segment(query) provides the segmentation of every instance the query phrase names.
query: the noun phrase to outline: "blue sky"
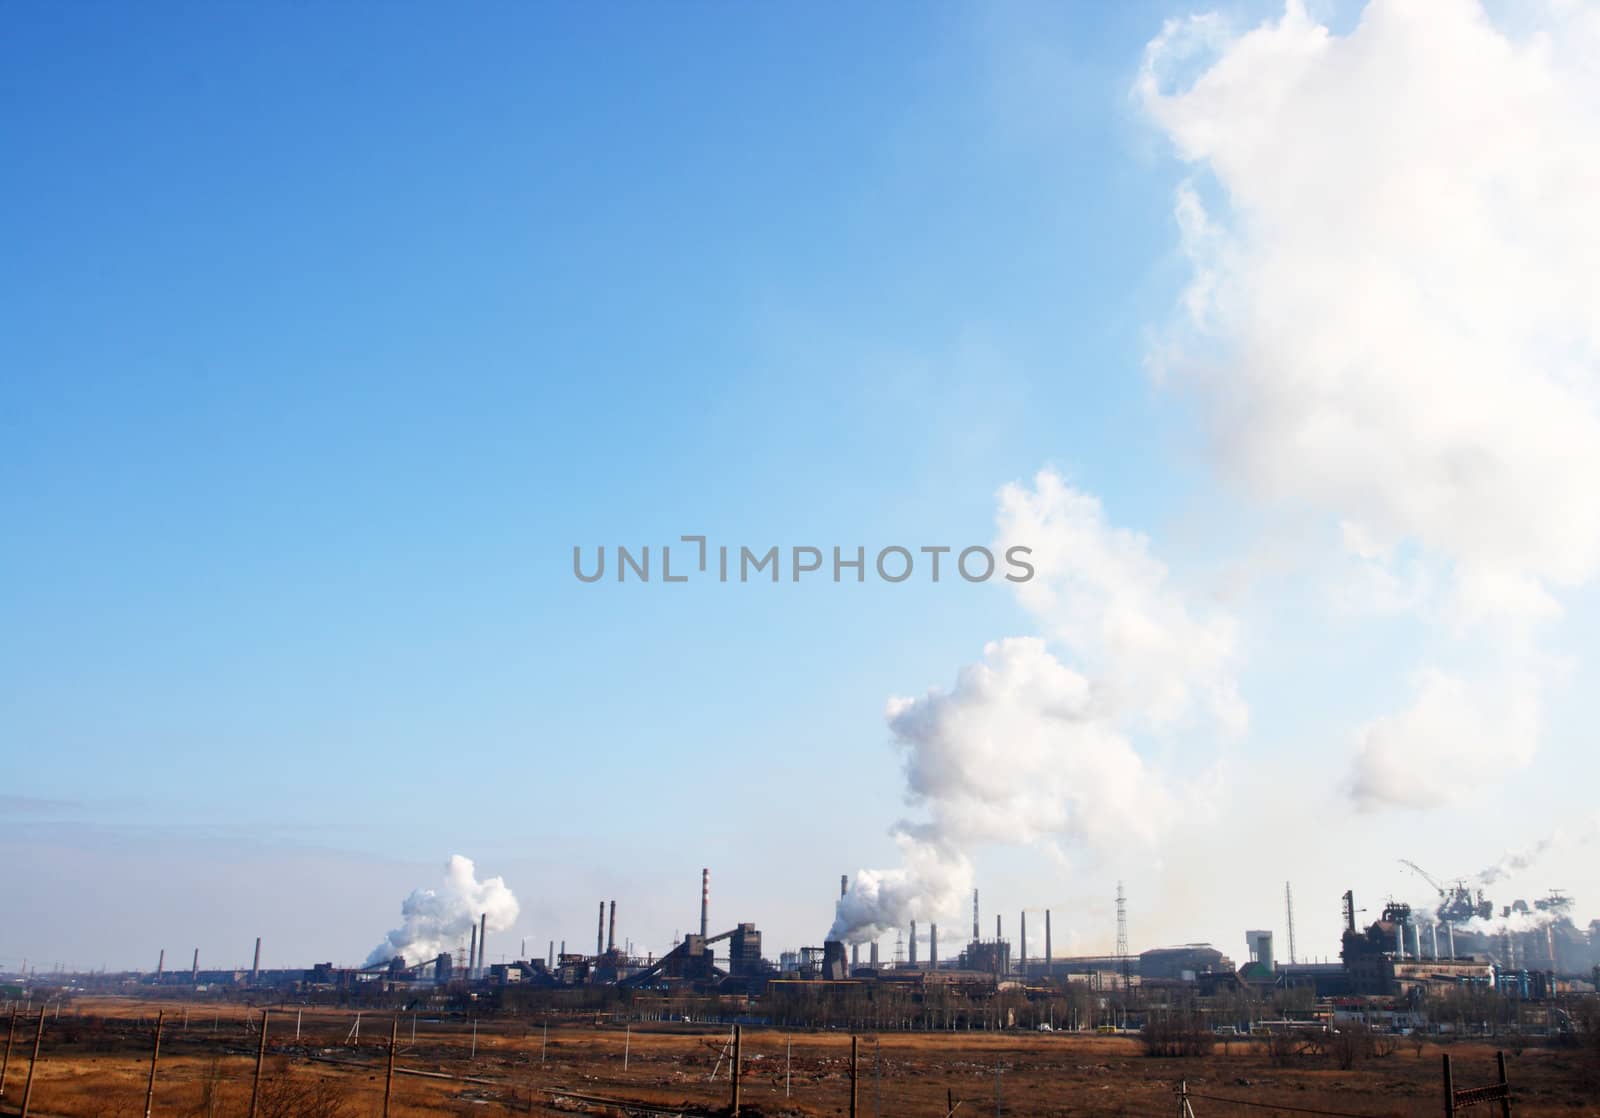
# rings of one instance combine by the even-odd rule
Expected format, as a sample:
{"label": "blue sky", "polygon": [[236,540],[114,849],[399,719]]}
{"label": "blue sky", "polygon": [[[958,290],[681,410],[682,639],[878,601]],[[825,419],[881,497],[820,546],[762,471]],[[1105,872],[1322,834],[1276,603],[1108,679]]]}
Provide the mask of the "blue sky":
{"label": "blue sky", "polygon": [[[693,919],[699,867],[712,864],[716,900],[787,947],[818,938],[837,873],[894,860],[886,827],[907,810],[883,702],[950,683],[987,641],[1038,627],[1002,585],[583,586],[570,576],[572,546],[659,544],[696,531],[733,544],[968,544],[993,538],[997,489],[1053,465],[1216,598],[1265,512],[1232,494],[1207,458],[1201,408],[1147,376],[1149,352],[1188,281],[1172,201],[1185,169],[1131,95],[1143,50],[1177,6],[494,6],[466,16],[440,7],[13,6],[3,44],[0,313],[0,754],[6,759],[0,832],[29,921],[0,940],[0,959],[143,966],[160,946],[226,959],[265,933],[285,964],[360,957],[394,923],[399,897],[459,851],[506,879],[524,903],[516,935],[586,941],[594,898],[618,896],[630,937],[658,950]],[[1335,744],[1345,697],[1303,680],[1331,669],[1381,695],[1426,633],[1363,623],[1335,648],[1280,621],[1307,591],[1271,582],[1249,599],[1246,757],[1280,758],[1287,739]],[[1097,946],[1108,880],[1142,871],[1099,853],[1064,868],[1027,849],[977,855],[1000,905],[1086,904],[1082,942]],[[1230,936],[1262,916],[1200,915],[1189,938]],[[1540,836],[1533,822],[1470,852],[1474,860]],[[1271,915],[1285,872],[1273,864],[1259,889]]]}

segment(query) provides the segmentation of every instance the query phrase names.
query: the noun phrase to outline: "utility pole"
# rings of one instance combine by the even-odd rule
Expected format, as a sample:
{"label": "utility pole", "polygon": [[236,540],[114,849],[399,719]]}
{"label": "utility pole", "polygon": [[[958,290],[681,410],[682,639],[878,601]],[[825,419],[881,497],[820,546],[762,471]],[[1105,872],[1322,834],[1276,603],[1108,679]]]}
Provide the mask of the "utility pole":
{"label": "utility pole", "polygon": [[39,1014],[34,1045],[32,1051],[25,1085],[21,1111],[21,1118],[27,1118],[30,1111],[31,1097],[35,1069],[41,1044],[45,1021],[45,1010],[42,1006]]}
{"label": "utility pole", "polygon": [[155,1029],[155,1035],[147,1087],[147,1093],[144,1112],[145,1118],[152,1118],[153,1100],[160,1049],[164,1011],[158,1013]]}
{"label": "utility pole", "polygon": [[261,1023],[257,1057],[253,1081],[249,1118],[257,1118],[259,1099],[259,1091],[263,1068],[267,1037],[268,1011],[264,1009]]}
{"label": "utility pole", "polygon": [[735,1023],[734,1028],[731,1085],[731,1112],[732,1118],[738,1118],[741,1104],[740,1095],[742,1083],[742,1027]]}

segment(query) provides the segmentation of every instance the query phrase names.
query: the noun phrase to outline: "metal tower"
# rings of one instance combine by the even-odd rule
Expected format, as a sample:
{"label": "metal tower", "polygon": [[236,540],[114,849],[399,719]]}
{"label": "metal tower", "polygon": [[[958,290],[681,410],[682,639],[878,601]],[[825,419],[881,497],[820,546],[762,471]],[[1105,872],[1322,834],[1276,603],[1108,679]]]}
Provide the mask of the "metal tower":
{"label": "metal tower", "polygon": [[1285,888],[1286,913],[1289,960],[1291,964],[1297,963],[1295,927],[1291,884],[1286,881]]}
{"label": "metal tower", "polygon": [[1117,884],[1116,903],[1117,927],[1116,949],[1115,954],[1120,958],[1126,957],[1129,952],[1126,915],[1126,899],[1123,884],[1119,879]]}

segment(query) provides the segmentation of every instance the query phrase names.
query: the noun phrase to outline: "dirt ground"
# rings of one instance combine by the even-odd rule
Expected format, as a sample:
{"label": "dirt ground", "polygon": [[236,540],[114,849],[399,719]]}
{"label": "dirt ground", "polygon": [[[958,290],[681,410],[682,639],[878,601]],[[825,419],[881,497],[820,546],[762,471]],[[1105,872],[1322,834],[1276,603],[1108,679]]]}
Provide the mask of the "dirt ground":
{"label": "dirt ground", "polygon": [[[1235,1040],[1206,1058],[1148,1058],[1132,1038],[1059,1034],[870,1034],[859,1038],[858,1113],[876,1116],[940,1116],[954,1100],[960,1115],[1152,1117],[1177,1113],[1176,1087],[1186,1080],[1196,1118],[1329,1112],[1374,1117],[1438,1115],[1442,1111],[1441,1054],[1451,1053],[1458,1088],[1489,1083],[1494,1079],[1494,1049],[1477,1044],[1406,1046],[1343,1071],[1327,1056],[1302,1057],[1281,1068],[1254,1042]],[[529,1018],[485,1020],[469,1021],[400,1015],[391,1116],[551,1114],[722,1113],[729,1102],[728,1029],[598,1026],[588,1021]],[[166,1012],[153,1115],[248,1115],[262,1012],[244,1006],[82,998],[47,1022],[31,1100],[34,1116],[142,1117],[156,1011]],[[366,1118],[382,1113],[392,1013],[361,1013],[358,1036],[356,1011],[271,1007],[259,1118]],[[796,1117],[849,1114],[850,1037],[842,1033],[794,1033],[752,1028],[742,1032],[744,1114]],[[1575,1050],[1531,1048],[1508,1057],[1518,1115],[1600,1116],[1594,1080]],[[35,1025],[32,1019],[17,1027],[0,1113],[15,1114],[20,1105]]]}

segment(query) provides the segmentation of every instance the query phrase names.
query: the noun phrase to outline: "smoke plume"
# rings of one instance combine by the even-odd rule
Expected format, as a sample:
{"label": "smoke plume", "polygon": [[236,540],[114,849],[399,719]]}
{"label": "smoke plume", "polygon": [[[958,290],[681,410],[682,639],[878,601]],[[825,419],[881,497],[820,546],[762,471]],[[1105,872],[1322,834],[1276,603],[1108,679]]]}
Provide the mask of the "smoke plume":
{"label": "smoke plume", "polygon": [[907,802],[921,817],[894,825],[904,864],[895,870],[860,870],[851,889],[838,903],[830,937],[858,943],[918,920],[954,915],[972,886],[971,851],[985,844],[1071,846],[1088,850],[1153,844],[1177,812],[1169,775],[1144,760],[1131,737],[1136,728],[1176,727],[1197,709],[1212,714],[1225,733],[1236,732],[1248,717],[1231,684],[1232,626],[1228,619],[1195,617],[1142,536],[1108,526],[1099,501],[1045,470],[1029,489],[1013,484],[999,493],[999,546],[1032,545],[1038,573],[1019,596],[1046,634],[1090,667],[1080,671],[1059,660],[1044,637],[1015,637],[989,642],[980,662],[960,668],[953,687],[888,701],[886,719],[893,745],[902,754]]}
{"label": "smoke plume", "polygon": [[503,931],[512,927],[519,913],[518,901],[499,875],[479,882],[472,859],[453,854],[447,864],[441,889],[417,888],[401,902],[402,925],[394,930],[366,957],[368,966],[402,955],[411,965],[432,959],[443,952],[456,950],[468,940],[481,915],[486,915],[488,931]]}
{"label": "smoke plume", "polygon": [[1526,850],[1508,852],[1492,865],[1479,872],[1475,879],[1478,884],[1484,886],[1492,885],[1511,875],[1531,867],[1541,855],[1554,844],[1557,838],[1553,835],[1541,840]]}

